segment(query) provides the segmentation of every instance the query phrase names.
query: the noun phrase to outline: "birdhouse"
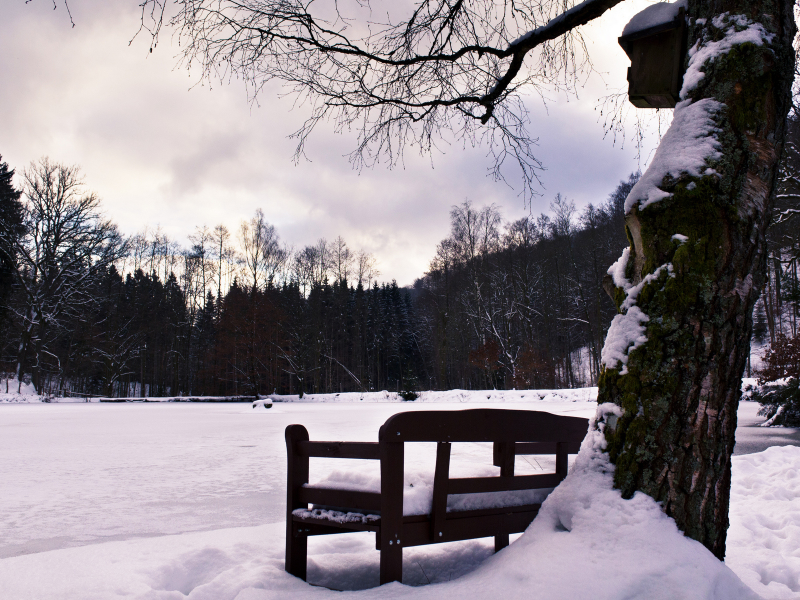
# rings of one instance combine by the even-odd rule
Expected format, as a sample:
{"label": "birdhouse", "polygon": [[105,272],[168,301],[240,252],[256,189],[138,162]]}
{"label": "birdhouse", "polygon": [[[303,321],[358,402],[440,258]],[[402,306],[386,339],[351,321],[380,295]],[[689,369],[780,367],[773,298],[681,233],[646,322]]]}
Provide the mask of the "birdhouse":
{"label": "birdhouse", "polygon": [[673,108],[679,100],[679,94],[682,84],[686,51],[687,30],[683,5],[676,8],[675,4],[661,3],[649,7],[634,17],[617,40],[631,60],[631,65],[628,69],[629,95],[630,102],[639,108]]}

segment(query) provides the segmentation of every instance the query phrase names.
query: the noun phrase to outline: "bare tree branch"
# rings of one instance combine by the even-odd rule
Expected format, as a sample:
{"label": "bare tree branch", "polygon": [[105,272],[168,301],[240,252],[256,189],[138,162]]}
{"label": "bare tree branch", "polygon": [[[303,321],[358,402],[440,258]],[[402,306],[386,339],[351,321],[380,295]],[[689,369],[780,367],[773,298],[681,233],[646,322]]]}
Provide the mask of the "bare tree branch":
{"label": "bare tree branch", "polygon": [[[63,0],[64,6],[67,12],[72,27],[74,28],[75,24],[68,4],[68,0]],[[52,0],[53,4],[53,10],[57,9],[57,0]],[[26,5],[34,0],[25,0]]]}
{"label": "bare tree branch", "polygon": [[[254,103],[270,81],[282,81],[297,103],[309,102],[312,114],[294,135],[297,142],[295,160],[303,156],[306,140],[319,122],[333,120],[337,132],[354,130],[359,138],[349,159],[357,169],[385,160],[391,168],[401,162],[407,143],[428,154],[453,137],[475,145],[487,144],[493,163],[490,173],[500,180],[509,159],[520,168],[526,196],[535,193],[534,186],[542,166],[531,151],[536,141],[528,134],[528,114],[520,92],[524,89],[543,97],[553,91],[575,92],[582,76],[592,70],[579,28],[623,0],[588,0],[574,5],[568,0],[546,0],[524,4],[511,0],[421,0],[417,5],[389,3],[385,19],[377,22],[372,16],[378,10],[370,0],[177,0],[175,13],[167,18],[180,42],[183,67],[199,67],[205,80],[243,78]],[[154,47],[165,19],[165,0],[143,0],[141,30],[149,31]],[[393,19],[390,13],[405,11],[405,18]]]}

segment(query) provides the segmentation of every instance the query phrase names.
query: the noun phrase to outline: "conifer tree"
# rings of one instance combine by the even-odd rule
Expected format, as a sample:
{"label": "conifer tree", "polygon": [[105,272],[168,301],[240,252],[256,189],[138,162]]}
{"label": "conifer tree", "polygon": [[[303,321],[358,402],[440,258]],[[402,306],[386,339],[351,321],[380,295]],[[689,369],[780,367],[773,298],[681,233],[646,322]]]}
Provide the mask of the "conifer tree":
{"label": "conifer tree", "polygon": [[8,311],[8,304],[11,297],[12,287],[17,267],[17,244],[24,231],[23,224],[23,208],[20,201],[21,191],[16,189],[13,184],[14,170],[9,168],[7,163],[3,162],[0,155],[0,337],[6,339]]}

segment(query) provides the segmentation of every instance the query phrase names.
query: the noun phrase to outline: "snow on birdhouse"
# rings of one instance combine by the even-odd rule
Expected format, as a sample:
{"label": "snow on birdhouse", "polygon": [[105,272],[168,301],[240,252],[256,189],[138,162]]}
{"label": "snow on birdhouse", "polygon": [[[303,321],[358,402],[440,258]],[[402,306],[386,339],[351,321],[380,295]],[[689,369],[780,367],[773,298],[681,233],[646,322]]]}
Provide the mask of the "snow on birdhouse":
{"label": "snow on birdhouse", "polygon": [[631,103],[640,108],[673,108],[678,101],[683,78],[687,31],[685,16],[686,1],[685,0],[673,3],[664,2],[652,5],[634,16],[624,29],[618,42],[632,61],[628,70],[629,96]]}

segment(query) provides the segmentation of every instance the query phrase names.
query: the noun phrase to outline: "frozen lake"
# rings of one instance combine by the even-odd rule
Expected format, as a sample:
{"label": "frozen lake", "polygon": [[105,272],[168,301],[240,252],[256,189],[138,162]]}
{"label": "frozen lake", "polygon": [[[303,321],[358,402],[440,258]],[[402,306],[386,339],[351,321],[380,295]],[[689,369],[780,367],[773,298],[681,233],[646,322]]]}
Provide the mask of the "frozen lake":
{"label": "frozen lake", "polygon": [[[423,403],[286,403],[258,413],[247,404],[128,403],[116,404],[26,404],[0,406],[0,510],[0,558],[108,541],[237,527],[246,527],[283,521],[285,512],[285,461],[284,428],[291,423],[303,423],[309,430],[311,439],[328,440],[376,441],[379,426],[394,413],[407,410],[453,410],[483,406],[541,410],[590,418],[595,409],[595,402],[527,402],[523,403]],[[740,408],[741,438],[736,453],[762,451],[766,445],[796,443],[797,430],[755,428],[757,404],[744,402]],[[312,461],[312,480],[325,475],[313,468],[335,468],[338,461]],[[416,456],[418,463],[434,454]]]}

